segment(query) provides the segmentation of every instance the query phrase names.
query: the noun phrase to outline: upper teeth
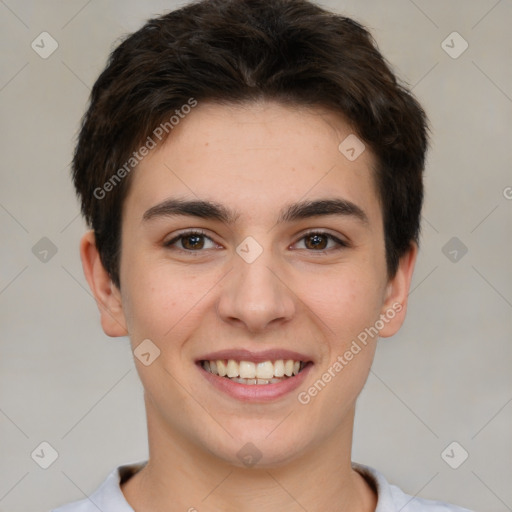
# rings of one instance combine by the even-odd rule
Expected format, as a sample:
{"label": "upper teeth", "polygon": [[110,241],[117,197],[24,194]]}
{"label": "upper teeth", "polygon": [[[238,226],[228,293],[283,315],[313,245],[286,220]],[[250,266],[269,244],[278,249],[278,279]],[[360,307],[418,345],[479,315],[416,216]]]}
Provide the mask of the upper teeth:
{"label": "upper teeth", "polygon": [[286,360],[267,361],[256,363],[244,360],[240,361],[231,359],[227,360],[211,360],[203,362],[203,367],[212,373],[224,377],[237,378],[237,377],[249,379],[270,379],[276,377],[292,376],[298,374],[302,366],[300,361]]}

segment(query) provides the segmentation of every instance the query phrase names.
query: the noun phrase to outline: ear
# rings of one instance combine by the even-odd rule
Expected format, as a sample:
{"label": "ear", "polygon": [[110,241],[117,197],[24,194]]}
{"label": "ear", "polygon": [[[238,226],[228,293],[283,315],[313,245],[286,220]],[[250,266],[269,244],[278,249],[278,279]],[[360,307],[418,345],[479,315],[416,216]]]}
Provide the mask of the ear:
{"label": "ear", "polygon": [[400,258],[398,269],[394,277],[387,283],[385,298],[381,312],[381,318],[385,326],[379,332],[379,337],[388,337],[394,335],[400,328],[405,320],[409,291],[418,251],[418,247],[416,243],[412,242],[407,253]]}
{"label": "ear", "polygon": [[91,230],[82,236],[80,244],[80,252],[84,274],[91,290],[96,300],[101,316],[101,324],[104,331],[108,336],[115,337],[124,336],[128,334],[122,304],[120,290],[116,287],[102,264],[98,250],[96,246],[94,232]]}

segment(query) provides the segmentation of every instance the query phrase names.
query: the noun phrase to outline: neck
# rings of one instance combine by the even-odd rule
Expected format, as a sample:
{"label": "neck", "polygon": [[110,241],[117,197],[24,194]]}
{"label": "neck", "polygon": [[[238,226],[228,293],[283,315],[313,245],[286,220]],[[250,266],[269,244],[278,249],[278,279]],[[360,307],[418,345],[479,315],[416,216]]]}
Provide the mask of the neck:
{"label": "neck", "polygon": [[175,432],[170,433],[154,410],[150,411],[151,404],[146,403],[148,420],[149,460],[144,468],[122,485],[122,490],[128,502],[136,512],[182,511],[203,512],[222,510],[226,512],[258,512],[262,510],[289,512],[307,511],[338,512],[374,512],[377,500],[376,495],[366,480],[351,467],[351,449],[354,408],[343,430],[334,432],[331,438],[323,440],[322,444],[286,463],[266,468],[253,467],[249,468],[238,467],[207,452]]}

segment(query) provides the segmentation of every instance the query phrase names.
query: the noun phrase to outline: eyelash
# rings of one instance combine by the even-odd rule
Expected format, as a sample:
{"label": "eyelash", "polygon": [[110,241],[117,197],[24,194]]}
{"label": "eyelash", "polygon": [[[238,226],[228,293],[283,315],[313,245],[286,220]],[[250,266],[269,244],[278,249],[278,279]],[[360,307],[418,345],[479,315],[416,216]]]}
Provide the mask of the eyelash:
{"label": "eyelash", "polygon": [[[302,235],[299,241],[314,235],[324,236],[335,243],[339,246],[334,249],[311,250],[305,249],[309,252],[314,253],[324,253],[327,251],[336,251],[351,247],[349,243],[338,238],[328,232],[312,230]],[[164,243],[165,248],[173,249],[173,245],[177,242],[185,238],[193,236],[200,236],[206,238],[212,242],[215,243],[206,233],[200,230],[192,230],[181,233],[172,239]],[[189,254],[205,252],[201,250],[196,251],[187,249],[174,248],[174,250]]]}

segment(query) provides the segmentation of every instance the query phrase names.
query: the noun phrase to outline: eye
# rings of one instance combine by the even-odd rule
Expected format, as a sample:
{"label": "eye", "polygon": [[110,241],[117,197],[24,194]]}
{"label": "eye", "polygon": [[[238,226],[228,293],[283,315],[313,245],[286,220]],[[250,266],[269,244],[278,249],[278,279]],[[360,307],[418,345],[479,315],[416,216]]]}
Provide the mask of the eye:
{"label": "eye", "polygon": [[[203,232],[199,230],[193,230],[181,233],[170,240],[164,243],[164,247],[179,250],[185,252],[200,252],[204,249],[213,249],[219,246],[208,236]],[[311,231],[302,236],[298,243],[302,242],[303,246],[298,249],[305,249],[311,252],[322,252],[330,250],[338,250],[350,246],[347,242],[341,240],[330,233],[319,231]]]}
{"label": "eye", "polygon": [[[339,249],[349,247],[349,245],[347,242],[343,241],[331,234],[326,232],[311,231],[305,234],[299,241],[304,241],[304,247],[299,247],[301,248],[310,249],[318,252],[325,251],[330,249],[339,250]],[[331,245],[329,246],[330,241]]]}
{"label": "eye", "polygon": [[[175,248],[179,250],[191,252],[199,252],[203,249],[211,249],[217,247],[214,241],[204,233],[201,231],[188,231],[182,233],[170,240],[164,243],[164,246],[168,248]],[[174,247],[177,243],[178,247]]]}

